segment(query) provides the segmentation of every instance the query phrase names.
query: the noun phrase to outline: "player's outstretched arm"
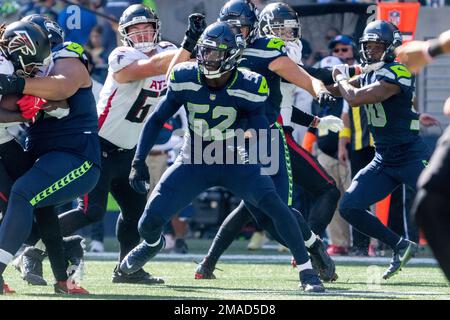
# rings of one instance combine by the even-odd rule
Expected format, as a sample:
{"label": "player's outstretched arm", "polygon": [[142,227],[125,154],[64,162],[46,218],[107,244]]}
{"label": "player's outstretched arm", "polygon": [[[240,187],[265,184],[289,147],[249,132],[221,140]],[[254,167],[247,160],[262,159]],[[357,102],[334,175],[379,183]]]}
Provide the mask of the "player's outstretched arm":
{"label": "player's outstretched arm", "polygon": [[316,97],[321,105],[324,103],[332,103],[335,101],[331,94],[328,91],[323,82],[313,77],[307,73],[304,69],[300,67],[294,62],[286,56],[282,56],[272,61],[269,65],[269,69],[277,74],[289,82],[297,86],[306,90],[314,97]]}
{"label": "player's outstretched arm", "polygon": [[124,83],[131,82],[143,79],[154,76],[165,74],[168,70],[169,66],[177,51],[178,50],[173,50],[169,51],[166,51],[155,55],[148,59],[144,59],[138,60],[129,65],[122,69],[114,73],[114,79],[119,83]]}
{"label": "player's outstretched arm", "polygon": [[371,84],[362,88],[356,88],[350,83],[346,80],[342,80],[337,83],[337,85],[343,98],[347,101],[350,106],[355,107],[366,104],[373,104],[377,103],[382,102],[387,99],[396,94],[400,93],[401,89],[398,85],[384,81],[378,81]]}
{"label": "player's outstretched arm", "polygon": [[59,101],[64,100],[72,96],[81,88],[85,88],[91,86],[91,80],[88,72],[86,68],[80,60],[75,58],[69,58],[65,59],[56,60],[50,76],[35,78],[26,78],[23,94],[26,94],[39,97],[48,100]]}
{"label": "player's outstretched arm", "polygon": [[184,62],[189,61],[192,53],[187,50],[183,48],[179,48],[176,53],[174,57],[172,59],[167,70],[166,75],[166,81],[169,79],[170,75],[171,72],[174,66],[180,63]]}
{"label": "player's outstretched arm", "polygon": [[423,67],[427,64],[432,61],[433,58],[439,55],[446,53],[450,53],[450,29],[440,35],[437,39],[435,39],[428,41],[412,41],[404,44],[395,50],[398,58],[400,62],[404,64],[413,72],[418,72]]}
{"label": "player's outstretched arm", "polygon": [[22,117],[21,113],[16,111],[12,111],[6,110],[1,107],[2,103],[0,101],[0,123],[6,123],[21,122],[28,121],[28,120]]}

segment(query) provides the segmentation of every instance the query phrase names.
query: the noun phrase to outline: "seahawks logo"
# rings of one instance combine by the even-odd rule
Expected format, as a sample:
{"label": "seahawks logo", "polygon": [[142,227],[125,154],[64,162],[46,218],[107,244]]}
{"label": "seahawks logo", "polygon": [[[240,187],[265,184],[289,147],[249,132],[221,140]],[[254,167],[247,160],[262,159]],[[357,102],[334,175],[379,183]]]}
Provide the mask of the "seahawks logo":
{"label": "seahawks logo", "polygon": [[11,39],[8,45],[8,50],[9,54],[11,54],[17,51],[19,51],[24,55],[28,56],[29,55],[36,55],[36,48],[27,31],[15,31],[16,36]]}

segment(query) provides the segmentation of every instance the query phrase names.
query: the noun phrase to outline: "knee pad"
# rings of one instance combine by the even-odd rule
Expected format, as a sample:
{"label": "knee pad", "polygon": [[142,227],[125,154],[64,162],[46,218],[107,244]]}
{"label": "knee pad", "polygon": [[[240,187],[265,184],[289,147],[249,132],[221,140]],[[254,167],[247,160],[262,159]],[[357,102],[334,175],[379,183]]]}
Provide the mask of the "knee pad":
{"label": "knee pad", "polygon": [[162,233],[164,225],[169,221],[158,215],[144,215],[140,220],[138,224],[138,230],[141,237],[149,243],[152,243],[158,240],[158,239]]}

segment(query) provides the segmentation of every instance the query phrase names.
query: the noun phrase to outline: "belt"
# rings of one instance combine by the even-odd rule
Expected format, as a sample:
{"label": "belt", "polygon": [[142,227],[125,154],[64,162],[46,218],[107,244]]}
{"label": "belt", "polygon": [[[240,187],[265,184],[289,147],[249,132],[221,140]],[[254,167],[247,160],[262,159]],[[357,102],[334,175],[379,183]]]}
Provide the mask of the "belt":
{"label": "belt", "polygon": [[167,151],[157,150],[154,150],[150,151],[149,155],[152,156],[166,155],[169,152]]}

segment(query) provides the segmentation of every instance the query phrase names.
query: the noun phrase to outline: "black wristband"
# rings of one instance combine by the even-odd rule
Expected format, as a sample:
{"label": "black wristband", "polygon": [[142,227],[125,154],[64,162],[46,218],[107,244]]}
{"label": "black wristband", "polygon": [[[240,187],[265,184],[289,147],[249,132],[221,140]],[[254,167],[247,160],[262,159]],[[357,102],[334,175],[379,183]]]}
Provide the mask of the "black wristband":
{"label": "black wristband", "polygon": [[434,39],[430,41],[430,45],[428,49],[428,52],[431,57],[435,57],[444,53],[442,46],[438,39]]}
{"label": "black wristband", "polygon": [[187,36],[185,36],[181,44],[181,47],[188,51],[192,53],[194,50],[196,43],[197,42]]}
{"label": "black wristband", "polygon": [[14,75],[3,75],[0,79],[0,93],[1,95],[14,94],[22,94],[24,90],[25,84],[25,79]]}

